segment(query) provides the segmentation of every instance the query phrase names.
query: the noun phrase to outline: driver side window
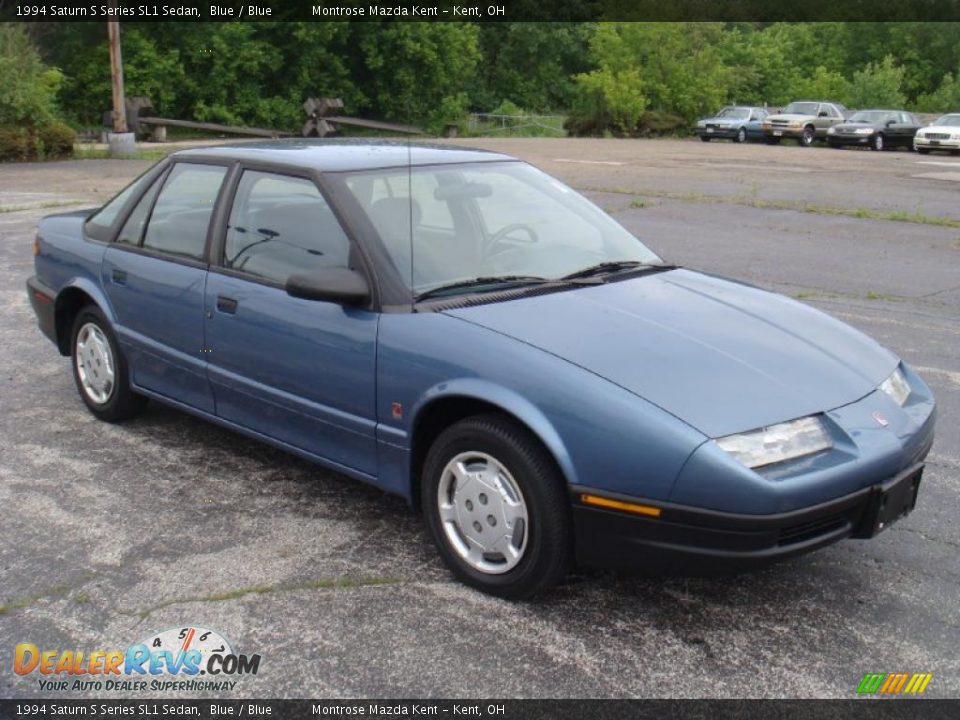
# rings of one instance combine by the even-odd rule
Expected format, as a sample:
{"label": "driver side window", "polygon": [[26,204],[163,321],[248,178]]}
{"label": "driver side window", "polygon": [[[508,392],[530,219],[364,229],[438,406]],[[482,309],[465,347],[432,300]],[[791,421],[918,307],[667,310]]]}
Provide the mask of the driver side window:
{"label": "driver side window", "polygon": [[224,267],[243,272],[283,285],[291,275],[325,267],[349,267],[350,242],[330,208],[314,183],[310,179],[249,170],[241,175],[231,212],[225,242],[223,262]]}

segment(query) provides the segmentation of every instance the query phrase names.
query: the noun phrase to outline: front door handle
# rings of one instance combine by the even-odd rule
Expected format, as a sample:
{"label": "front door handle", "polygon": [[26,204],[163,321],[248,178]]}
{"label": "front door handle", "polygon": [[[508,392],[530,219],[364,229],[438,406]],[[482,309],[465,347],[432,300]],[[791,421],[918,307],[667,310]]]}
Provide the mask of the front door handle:
{"label": "front door handle", "polygon": [[223,296],[218,296],[216,304],[218,311],[233,315],[236,311],[238,304],[235,299]]}
{"label": "front door handle", "polygon": [[111,274],[112,281],[116,284],[125,284],[127,280],[127,272],[123,270],[117,268],[113,268]]}

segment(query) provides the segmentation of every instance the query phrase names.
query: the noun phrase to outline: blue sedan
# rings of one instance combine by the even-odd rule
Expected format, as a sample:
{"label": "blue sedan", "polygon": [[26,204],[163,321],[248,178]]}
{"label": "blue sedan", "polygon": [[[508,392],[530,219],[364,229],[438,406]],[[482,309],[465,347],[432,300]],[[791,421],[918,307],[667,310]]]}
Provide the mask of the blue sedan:
{"label": "blue sedan", "polygon": [[761,107],[743,106],[728,106],[723,108],[713,117],[705,118],[698,121],[694,132],[704,142],[719,138],[732,140],[738,143],[744,143],[751,139],[758,140],[763,139],[762,122],[769,113],[767,109]]}
{"label": "blue sedan", "polygon": [[559,181],[507,155],[458,148],[297,140],[181,151],[160,162],[100,209],[48,216],[40,223],[28,293],[42,330],[70,361],[80,397],[94,417],[113,423],[136,416],[152,398],[402,496],[419,510],[443,560],[463,582],[505,598],[527,598],[556,584],[575,563],[658,572],[733,572],[813,550],[844,538],[871,538],[913,509],[934,429],[935,401],[922,379],[869,337],[801,303],[751,286],[669,265],[598,208]]}

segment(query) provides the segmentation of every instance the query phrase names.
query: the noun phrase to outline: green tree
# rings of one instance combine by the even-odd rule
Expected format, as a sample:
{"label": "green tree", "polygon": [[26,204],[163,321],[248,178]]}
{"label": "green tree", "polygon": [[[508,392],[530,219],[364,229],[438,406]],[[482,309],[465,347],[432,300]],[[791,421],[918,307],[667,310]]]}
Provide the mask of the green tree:
{"label": "green tree", "polygon": [[27,126],[49,125],[58,115],[56,95],[64,77],[58,69],[46,66],[21,24],[0,24],[0,124]]}
{"label": "green tree", "polygon": [[892,56],[887,55],[880,63],[869,63],[861,70],[854,72],[847,99],[849,106],[857,108],[881,107],[898,108],[906,105],[906,97],[901,91],[905,72],[903,68],[896,65]]}
{"label": "green tree", "polygon": [[847,105],[850,94],[850,84],[838,71],[830,70],[823,66],[817,66],[811,75],[801,79],[795,83],[795,99],[836,101]]}
{"label": "green tree", "polygon": [[355,70],[354,79],[364,90],[369,100],[371,112],[387,120],[424,125],[432,131],[441,130],[446,122],[458,122],[468,109],[468,93],[473,84],[480,57],[477,26],[468,23],[364,22],[353,26],[358,38],[361,66]]}
{"label": "green tree", "polygon": [[951,112],[960,112],[960,67],[955,74],[949,73],[944,75],[937,89],[930,93],[923,94],[919,96],[916,103],[917,109],[921,111],[942,113]]}

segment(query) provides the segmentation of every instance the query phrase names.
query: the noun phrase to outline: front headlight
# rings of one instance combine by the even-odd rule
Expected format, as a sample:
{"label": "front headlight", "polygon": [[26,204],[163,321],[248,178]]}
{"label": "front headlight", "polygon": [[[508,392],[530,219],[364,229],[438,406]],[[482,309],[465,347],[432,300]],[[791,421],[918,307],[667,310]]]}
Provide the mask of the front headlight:
{"label": "front headlight", "polygon": [[861,135],[869,135],[873,133],[875,131],[871,128],[860,128],[856,130],[856,134]]}
{"label": "front headlight", "polygon": [[792,421],[773,425],[753,431],[724,437],[714,440],[718,446],[733,456],[748,468],[755,468],[801,457],[832,448],[832,441],[826,428],[818,416],[810,416]]}
{"label": "front headlight", "polygon": [[898,367],[878,388],[889,395],[898,405],[903,406],[911,392],[910,387],[900,369]]}

